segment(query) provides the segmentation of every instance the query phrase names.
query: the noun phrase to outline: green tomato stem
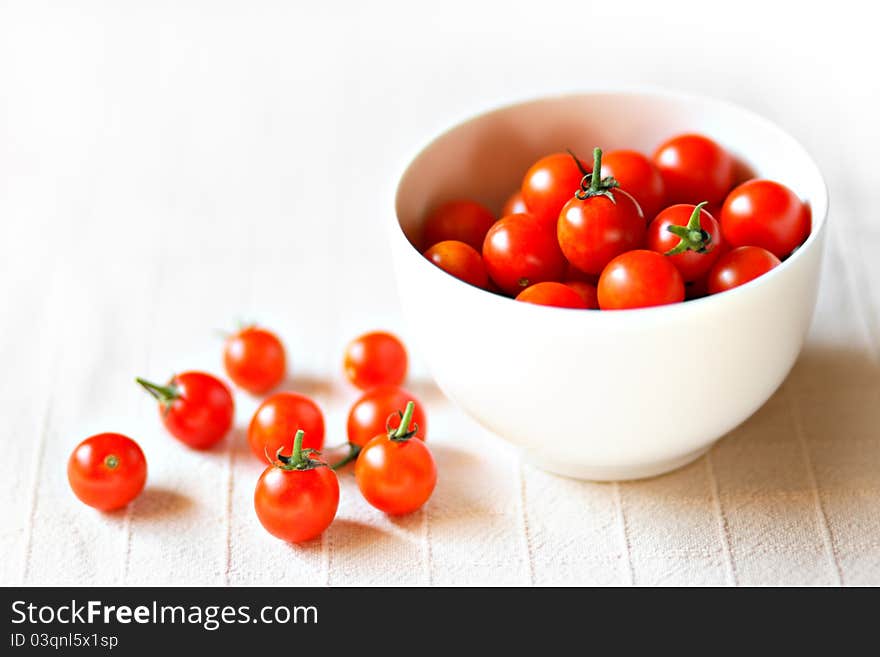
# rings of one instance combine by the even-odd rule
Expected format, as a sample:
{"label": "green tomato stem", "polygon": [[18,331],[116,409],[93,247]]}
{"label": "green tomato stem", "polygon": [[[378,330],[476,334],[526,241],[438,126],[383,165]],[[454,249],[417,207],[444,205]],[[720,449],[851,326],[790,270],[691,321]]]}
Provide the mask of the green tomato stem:
{"label": "green tomato stem", "polygon": [[[575,198],[584,201],[590,198],[598,196],[603,196],[616,205],[616,201],[612,190],[619,186],[617,182],[613,177],[602,178],[602,152],[601,148],[595,147],[593,153],[593,169],[591,173],[585,176],[581,182],[580,189],[575,192]],[[589,184],[586,183],[589,176]]]}
{"label": "green tomato stem", "polygon": [[137,376],[136,382],[144,388],[150,395],[163,404],[167,404],[181,397],[175,385],[161,386],[151,382]]}
{"label": "green tomato stem", "polygon": [[304,460],[302,447],[304,438],[304,431],[300,429],[296,432],[293,445],[293,451],[290,460],[291,465],[298,467],[304,464]]}
{"label": "green tomato stem", "polygon": [[336,463],[330,466],[331,469],[335,471],[343,467],[357,458],[361,450],[361,447],[353,444],[349,443],[349,454]]}
{"label": "green tomato stem", "polygon": [[414,412],[414,402],[409,400],[401,418],[401,422],[397,428],[388,438],[399,440],[404,440],[410,437],[412,433],[408,431],[410,425],[412,421],[412,417]]}
{"label": "green tomato stem", "polygon": [[595,147],[593,153],[593,166],[590,187],[590,191],[595,194],[598,193],[601,185],[601,167],[602,151],[600,147]]}
{"label": "green tomato stem", "polygon": [[665,255],[676,255],[689,250],[699,253],[706,253],[711,242],[711,235],[706,231],[702,229],[700,218],[702,209],[708,203],[704,201],[695,206],[686,226],[672,225],[667,226],[667,230],[680,238],[679,243],[674,247],[665,253]]}

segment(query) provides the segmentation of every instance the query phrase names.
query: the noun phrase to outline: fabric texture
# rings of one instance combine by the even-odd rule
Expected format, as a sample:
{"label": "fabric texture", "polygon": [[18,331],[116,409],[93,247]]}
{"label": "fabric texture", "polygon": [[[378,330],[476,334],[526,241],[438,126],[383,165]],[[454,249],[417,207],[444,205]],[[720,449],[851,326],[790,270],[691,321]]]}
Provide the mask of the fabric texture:
{"label": "fabric texture", "polygon": [[[423,377],[417,362],[411,387],[429,408],[429,442],[438,462],[440,483],[425,509],[402,519],[389,518],[368,506],[358,494],[351,471],[341,474],[342,498],[338,518],[322,539],[297,548],[272,539],[258,524],[252,508],[253,485],[263,466],[251,455],[243,432],[258,400],[237,393],[238,427],[224,443],[204,453],[186,449],[163,432],[152,403],[131,381],[135,373],[160,374],[169,361],[192,362],[217,372],[219,344],[204,336],[206,324],[191,318],[183,335],[159,319],[179,313],[186,295],[174,294],[169,276],[152,277],[149,263],[121,271],[115,285],[79,287],[63,266],[56,267],[41,299],[18,293],[24,306],[45,314],[36,334],[3,318],[5,330],[22,330],[20,347],[0,343],[5,363],[37,358],[38,396],[6,379],[0,405],[11,426],[2,439],[22,443],[0,462],[3,528],[2,584],[49,584],[568,585],[758,585],[777,584],[852,585],[880,583],[880,394],[876,345],[871,341],[865,293],[846,284],[852,264],[844,257],[843,242],[831,233],[818,310],[808,342],[791,376],[763,408],[696,462],[671,474],[634,483],[587,483],[546,474],[521,461],[518,452],[462,415]],[[127,432],[142,443],[151,468],[147,489],[127,510],[102,515],[77,503],[66,486],[65,459],[76,441],[92,432],[112,429]],[[296,374],[298,354],[313,354],[296,338],[290,347],[295,374],[286,386],[315,396],[327,412],[328,444],[342,443],[347,409],[357,394],[329,364],[322,374]],[[187,263],[182,259],[169,269],[197,285],[220,277],[233,282],[223,258]],[[222,285],[201,300],[203,310],[225,308]],[[136,311],[125,301],[133,290],[154,305]],[[341,341],[323,340],[331,355],[341,354]],[[296,326],[294,314],[275,318],[277,326]],[[204,351],[186,359],[187,344],[199,344]],[[157,368],[153,353],[171,353]]]}

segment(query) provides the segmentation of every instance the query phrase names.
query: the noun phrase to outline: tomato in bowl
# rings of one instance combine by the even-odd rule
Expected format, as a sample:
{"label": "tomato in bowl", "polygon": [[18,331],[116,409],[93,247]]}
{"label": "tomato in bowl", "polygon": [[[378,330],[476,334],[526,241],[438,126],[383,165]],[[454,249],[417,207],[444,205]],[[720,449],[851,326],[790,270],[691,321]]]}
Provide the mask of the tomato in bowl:
{"label": "tomato in bowl", "polygon": [[[560,474],[592,480],[630,479],[657,475],[689,463],[757,410],[781,384],[798,356],[811,319],[817,293],[828,203],[826,188],[820,170],[798,142],[768,120],[725,101],[674,93],[626,91],[587,93],[534,100],[490,111],[456,126],[428,143],[402,173],[388,226],[399,293],[421,353],[443,391],[468,414],[506,440],[523,448],[534,464]],[[811,234],[785,261],[759,277],[729,291],[681,303],[608,312],[520,303],[456,279],[421,256],[422,225],[430,209],[454,198],[469,198],[498,213],[531,165],[545,155],[567,149],[588,155],[597,144],[607,151],[633,149],[649,154],[674,134],[707,133],[759,177],[783,182],[811,208]]]}

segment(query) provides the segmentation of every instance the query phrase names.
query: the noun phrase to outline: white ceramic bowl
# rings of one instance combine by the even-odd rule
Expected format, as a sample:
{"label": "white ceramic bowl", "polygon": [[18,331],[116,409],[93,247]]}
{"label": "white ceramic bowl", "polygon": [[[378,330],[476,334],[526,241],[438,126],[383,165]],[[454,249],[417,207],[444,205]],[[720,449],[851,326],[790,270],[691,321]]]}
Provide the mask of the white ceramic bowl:
{"label": "white ceramic bowl", "polygon": [[[771,122],[727,102],[679,94],[622,92],[582,94],[542,99],[497,109],[454,127],[423,148],[402,175],[396,195],[396,220],[390,221],[392,250],[401,300],[421,352],[442,390],[478,422],[524,450],[535,465],[559,474],[594,480],[642,478],[667,472],[693,460],[758,409],[785,379],[801,348],[815,305],[827,214],[827,193],[820,171],[801,145]],[[813,230],[805,244],[773,271],[733,291],[676,305],[614,312],[582,311],[520,303],[464,284],[426,261],[411,243],[419,244],[420,224],[429,208],[451,198],[472,198],[498,210],[530,164],[542,155],[567,148],[588,155],[597,144],[606,150],[631,147],[649,153],[665,139],[681,132],[700,132],[715,138],[760,175],[786,184],[812,205]]]}

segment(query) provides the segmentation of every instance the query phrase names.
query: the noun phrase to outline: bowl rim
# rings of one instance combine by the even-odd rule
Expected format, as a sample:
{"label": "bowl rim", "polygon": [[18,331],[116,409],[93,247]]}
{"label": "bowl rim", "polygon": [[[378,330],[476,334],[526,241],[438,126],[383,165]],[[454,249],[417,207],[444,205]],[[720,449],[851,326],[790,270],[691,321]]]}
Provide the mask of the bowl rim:
{"label": "bowl rim", "polygon": [[[421,263],[461,292],[479,294],[494,300],[488,303],[502,303],[506,308],[520,307],[517,312],[566,313],[570,316],[603,317],[607,319],[590,321],[609,321],[611,317],[684,312],[688,309],[695,310],[741,296],[778,277],[784,271],[792,267],[791,263],[804,257],[805,252],[816,248],[827,226],[830,202],[827,183],[817,162],[803,144],[775,122],[760,114],[731,101],[711,96],[656,87],[624,87],[599,87],[553,94],[536,96],[515,100],[480,111],[455,122],[422,144],[407,160],[396,179],[393,196],[394,200],[389,226],[394,239],[403,240],[410,256],[415,255]],[[780,134],[804,159],[813,169],[820,184],[816,198],[810,206],[811,216],[811,231],[806,240],[778,266],[751,281],[724,292],[676,303],[648,307],[594,312],[575,309],[518,302],[513,298],[474,286],[460,280],[429,262],[409,240],[401,225],[398,210],[402,183],[414,163],[436,143],[458,129],[491,116],[520,107],[547,102],[581,99],[598,96],[636,96],[705,104],[735,112]],[[821,209],[821,213],[816,212],[817,207]]]}

